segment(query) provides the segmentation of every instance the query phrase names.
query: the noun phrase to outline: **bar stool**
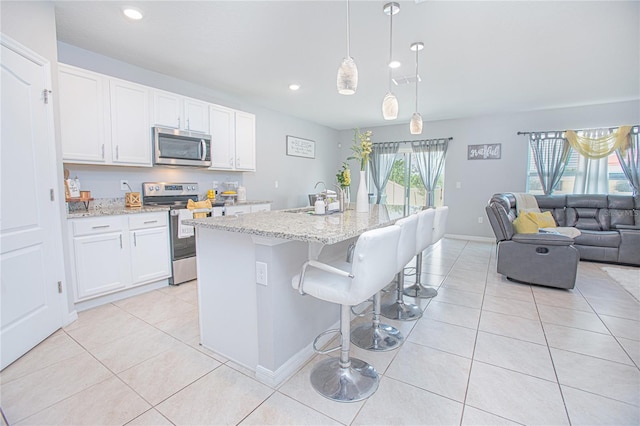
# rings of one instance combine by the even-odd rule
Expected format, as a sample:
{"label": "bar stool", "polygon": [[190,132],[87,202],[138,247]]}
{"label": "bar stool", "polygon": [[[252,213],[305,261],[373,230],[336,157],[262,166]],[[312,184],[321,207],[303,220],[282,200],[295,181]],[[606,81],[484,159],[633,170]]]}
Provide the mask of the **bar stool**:
{"label": "bar stool", "polygon": [[434,228],[432,241],[432,245],[436,243],[442,239],[446,231],[446,227],[449,207],[447,206],[444,206],[436,208],[436,215],[434,221]]}
{"label": "bar stool", "polygon": [[404,289],[404,294],[408,296],[420,298],[431,298],[437,296],[437,290],[431,287],[426,287],[421,284],[422,264],[422,254],[425,249],[432,244],[434,233],[434,225],[436,218],[442,214],[442,210],[436,209],[428,209],[420,212],[418,215],[420,219],[418,227],[416,242],[416,249],[414,253],[416,256],[416,283]]}
{"label": "bar stool", "polygon": [[401,228],[401,233],[397,253],[397,262],[396,267],[397,275],[396,298],[395,302],[382,304],[381,313],[386,318],[406,321],[417,320],[422,316],[422,311],[418,305],[405,303],[403,299],[404,279],[404,268],[415,254],[416,242],[416,236],[419,220],[419,216],[414,214],[399,220],[395,224]]}
{"label": "bar stool", "polygon": [[358,239],[355,246],[352,263],[342,263],[348,270],[314,260],[306,261],[300,273],[292,279],[292,286],[302,294],[308,294],[316,298],[341,305],[340,330],[340,346],[322,351],[317,348],[318,339],[323,335],[339,330],[329,330],[319,335],[314,341],[314,350],[322,354],[341,349],[340,358],[334,357],[320,361],[313,369],[310,376],[312,387],[325,398],[340,402],[353,402],[363,400],[371,395],[377,390],[379,378],[373,366],[359,359],[349,357],[351,312],[350,307],[362,303],[384,287],[393,277],[396,271],[396,253],[400,236],[400,228],[395,225],[364,232]]}

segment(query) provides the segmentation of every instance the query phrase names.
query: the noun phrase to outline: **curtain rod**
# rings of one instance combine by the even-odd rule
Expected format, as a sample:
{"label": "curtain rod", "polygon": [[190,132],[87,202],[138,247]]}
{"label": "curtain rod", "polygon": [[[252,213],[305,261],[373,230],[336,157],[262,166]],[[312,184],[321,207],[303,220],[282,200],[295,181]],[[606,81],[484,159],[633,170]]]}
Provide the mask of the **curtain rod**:
{"label": "curtain rod", "polygon": [[[616,130],[620,128],[620,126],[614,126],[612,127],[601,127],[597,128],[577,129],[554,130],[550,131],[534,131],[536,132],[526,131],[525,132],[519,131],[518,130],[517,135],[527,135],[535,133],[548,133],[561,132],[565,132],[568,130],[572,130],[576,132],[592,130],[606,129],[609,130]],[[633,129],[638,128],[639,125],[635,125],[631,126]]]}
{"label": "curtain rod", "polygon": [[373,142],[373,144],[392,143],[396,143],[409,144],[415,142],[422,142],[435,141],[446,140],[450,141],[453,140],[453,137],[449,137],[447,138],[436,138],[432,139],[416,140],[402,141],[398,141],[390,142],[392,141],[386,142]]}

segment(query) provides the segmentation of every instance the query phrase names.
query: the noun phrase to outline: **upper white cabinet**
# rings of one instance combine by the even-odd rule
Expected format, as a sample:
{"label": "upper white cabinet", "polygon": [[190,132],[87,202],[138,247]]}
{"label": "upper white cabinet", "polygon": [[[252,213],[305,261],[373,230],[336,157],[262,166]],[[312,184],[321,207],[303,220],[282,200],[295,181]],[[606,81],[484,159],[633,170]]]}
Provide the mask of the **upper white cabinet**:
{"label": "upper white cabinet", "polygon": [[212,138],[212,162],[211,169],[218,169],[233,170],[235,163],[235,111],[228,108],[213,105],[209,107],[210,117],[210,130]]}
{"label": "upper white cabinet", "polygon": [[255,131],[255,115],[248,113],[236,111],[235,116],[236,153],[236,161],[235,166],[237,170],[255,171],[256,167],[255,154],[255,146],[256,142]]}
{"label": "upper white cabinet", "polygon": [[216,169],[246,171],[255,171],[256,167],[255,156],[255,115],[215,105],[209,107],[212,141],[212,164],[211,169]]}
{"label": "upper white cabinet", "polygon": [[209,124],[208,103],[172,93],[159,90],[153,90],[153,116],[152,121],[155,126],[167,127],[203,133],[209,133]]}
{"label": "upper white cabinet", "polygon": [[59,63],[60,111],[60,116],[63,158],[65,162],[100,164],[109,164],[143,166],[151,166],[151,134],[149,120],[149,89],[144,86],[109,77],[104,75],[65,65]]}
{"label": "upper white cabinet", "polygon": [[98,74],[59,64],[59,79],[60,127],[62,143],[63,160],[96,163],[103,163],[107,161],[106,141],[108,136],[106,123],[109,111],[105,109],[105,96],[104,77]]}
{"label": "upper white cabinet", "polygon": [[111,136],[112,144],[112,160],[114,164],[130,164],[151,166],[151,147],[149,115],[149,91],[147,87],[120,80],[110,79]]}

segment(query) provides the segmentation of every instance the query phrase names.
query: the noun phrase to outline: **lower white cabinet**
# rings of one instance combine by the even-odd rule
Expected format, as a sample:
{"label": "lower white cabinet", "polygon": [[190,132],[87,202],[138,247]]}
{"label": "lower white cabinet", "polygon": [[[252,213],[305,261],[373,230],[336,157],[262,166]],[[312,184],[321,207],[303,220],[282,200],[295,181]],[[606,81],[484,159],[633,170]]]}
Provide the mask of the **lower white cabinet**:
{"label": "lower white cabinet", "polygon": [[168,214],[164,212],[70,219],[69,236],[72,249],[72,265],[75,302],[82,301],[166,278],[171,275],[168,223]]}

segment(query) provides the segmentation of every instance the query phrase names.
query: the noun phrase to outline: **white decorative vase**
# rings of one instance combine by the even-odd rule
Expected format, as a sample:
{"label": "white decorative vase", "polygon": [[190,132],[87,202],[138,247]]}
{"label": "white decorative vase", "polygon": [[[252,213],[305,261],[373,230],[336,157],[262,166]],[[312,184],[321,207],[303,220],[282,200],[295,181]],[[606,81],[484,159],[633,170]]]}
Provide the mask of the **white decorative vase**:
{"label": "white decorative vase", "polygon": [[360,179],[358,188],[356,196],[356,212],[360,213],[369,212],[369,201],[368,190],[366,184],[365,175],[365,171],[360,171]]}

